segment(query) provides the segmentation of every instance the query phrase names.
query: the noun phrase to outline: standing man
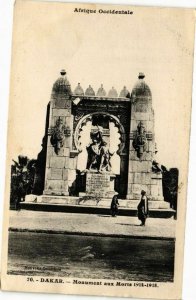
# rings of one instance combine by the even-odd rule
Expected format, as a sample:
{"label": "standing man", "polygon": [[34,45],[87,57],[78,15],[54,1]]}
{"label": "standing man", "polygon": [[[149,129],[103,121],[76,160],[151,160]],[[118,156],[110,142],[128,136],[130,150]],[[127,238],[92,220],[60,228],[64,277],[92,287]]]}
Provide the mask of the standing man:
{"label": "standing man", "polygon": [[112,199],[111,206],[111,213],[112,217],[116,217],[116,216],[118,212],[118,208],[119,204],[118,200],[118,196],[119,195],[115,194]]}
{"label": "standing man", "polygon": [[141,198],[140,203],[139,203],[137,208],[138,210],[138,218],[141,222],[140,226],[145,226],[145,224],[148,214],[148,200],[146,194],[146,193],[143,189],[141,192]]}

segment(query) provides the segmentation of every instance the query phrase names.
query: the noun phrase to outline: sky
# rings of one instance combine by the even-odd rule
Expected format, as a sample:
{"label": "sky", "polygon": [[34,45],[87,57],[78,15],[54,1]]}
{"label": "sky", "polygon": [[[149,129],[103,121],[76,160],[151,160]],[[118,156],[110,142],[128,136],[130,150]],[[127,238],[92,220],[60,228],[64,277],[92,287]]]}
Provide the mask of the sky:
{"label": "sky", "polygon": [[[193,23],[194,17],[192,11],[179,9],[129,7],[123,8],[134,11],[132,15],[93,14],[74,13],[74,5],[58,3],[42,3],[19,1],[15,4],[12,59],[9,119],[8,159],[16,159],[19,154],[26,155],[30,158],[35,158],[41,149],[41,143],[44,132],[45,124],[46,108],[50,98],[53,83],[59,77],[59,73],[62,68],[66,69],[68,79],[73,91],[79,81],[84,90],[91,84],[96,92],[102,83],[107,92],[113,85],[119,92],[125,85],[130,92],[137,81],[138,73],[142,72],[146,75],[145,80],[152,92],[153,107],[155,112],[155,138],[157,143],[158,153],[157,160],[168,167],[180,167],[188,154],[184,149],[188,147],[191,97],[193,46]],[[87,6],[91,9],[107,8],[100,4]],[[88,7],[77,3],[77,7]],[[122,9],[117,5],[114,9]],[[114,8],[108,5],[109,10]]]}

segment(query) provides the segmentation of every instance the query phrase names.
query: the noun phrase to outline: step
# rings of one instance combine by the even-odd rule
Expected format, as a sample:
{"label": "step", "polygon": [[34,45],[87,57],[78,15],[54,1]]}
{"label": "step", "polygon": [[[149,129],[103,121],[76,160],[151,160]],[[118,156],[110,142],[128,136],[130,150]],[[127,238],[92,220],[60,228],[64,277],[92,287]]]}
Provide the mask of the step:
{"label": "step", "polygon": [[[110,215],[110,206],[96,206],[98,205],[93,206],[83,205],[59,204],[43,203],[21,202],[20,205],[20,209],[28,210],[41,211],[55,212],[70,213],[74,213],[95,214],[99,214]],[[172,209],[150,209],[149,213],[149,217],[156,218],[170,218],[176,214],[174,210]],[[136,208],[132,208],[120,207],[119,210],[119,215],[124,216],[137,216],[137,210]]]}
{"label": "step", "polygon": [[[90,197],[80,197],[66,196],[44,195],[39,196],[33,195],[27,195],[25,198],[25,203],[41,203],[69,205],[81,205],[105,207],[110,207],[112,199],[102,198],[101,200],[99,199],[94,199]],[[149,200],[148,205],[150,210],[151,209],[169,209],[169,203],[161,200]],[[118,199],[120,207],[120,208],[137,209],[138,204],[139,200]]]}

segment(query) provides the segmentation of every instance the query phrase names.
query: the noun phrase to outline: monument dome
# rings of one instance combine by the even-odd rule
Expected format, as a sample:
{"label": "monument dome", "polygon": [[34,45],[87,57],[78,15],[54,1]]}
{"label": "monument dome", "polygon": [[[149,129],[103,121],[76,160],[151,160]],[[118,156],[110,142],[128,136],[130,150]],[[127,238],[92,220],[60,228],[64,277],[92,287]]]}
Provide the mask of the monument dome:
{"label": "monument dome", "polygon": [[97,94],[97,96],[101,97],[105,97],[106,96],[106,92],[104,88],[103,89],[103,84],[100,85],[102,86],[98,89]]}
{"label": "monument dome", "polygon": [[60,75],[61,73],[61,77],[58,78],[55,82],[53,86],[53,92],[58,93],[63,93],[71,95],[72,94],[71,89],[71,87],[66,75],[66,71],[63,69],[62,71],[61,69]]}
{"label": "monument dome", "polygon": [[95,93],[92,87],[91,86],[90,84],[89,87],[86,89],[85,94],[87,96],[95,96]]}
{"label": "monument dome", "polygon": [[118,94],[115,88],[113,86],[111,90],[110,88],[110,91],[108,93],[108,97],[110,98],[114,98],[118,97]]}
{"label": "monument dome", "polygon": [[84,95],[84,91],[79,82],[78,84],[74,91],[74,94],[78,96],[83,96]]}
{"label": "monument dome", "polygon": [[126,86],[124,86],[119,95],[119,97],[127,97],[129,95],[129,91],[127,90]]}
{"label": "monument dome", "polygon": [[143,73],[139,73],[138,80],[134,87],[133,87],[131,95],[132,98],[139,97],[139,96],[146,97],[150,97],[152,96],[151,91],[149,87],[145,82],[144,80],[145,76]]}

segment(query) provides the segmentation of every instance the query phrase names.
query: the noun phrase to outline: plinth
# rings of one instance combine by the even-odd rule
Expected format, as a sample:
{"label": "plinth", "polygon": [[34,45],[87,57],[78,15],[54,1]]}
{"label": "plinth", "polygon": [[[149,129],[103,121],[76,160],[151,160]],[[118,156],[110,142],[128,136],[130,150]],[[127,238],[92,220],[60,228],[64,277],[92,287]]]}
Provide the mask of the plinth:
{"label": "plinth", "polygon": [[86,177],[86,195],[103,198],[109,198],[114,195],[115,191],[114,190],[114,183],[115,175],[111,175],[110,173],[101,173],[87,172]]}

